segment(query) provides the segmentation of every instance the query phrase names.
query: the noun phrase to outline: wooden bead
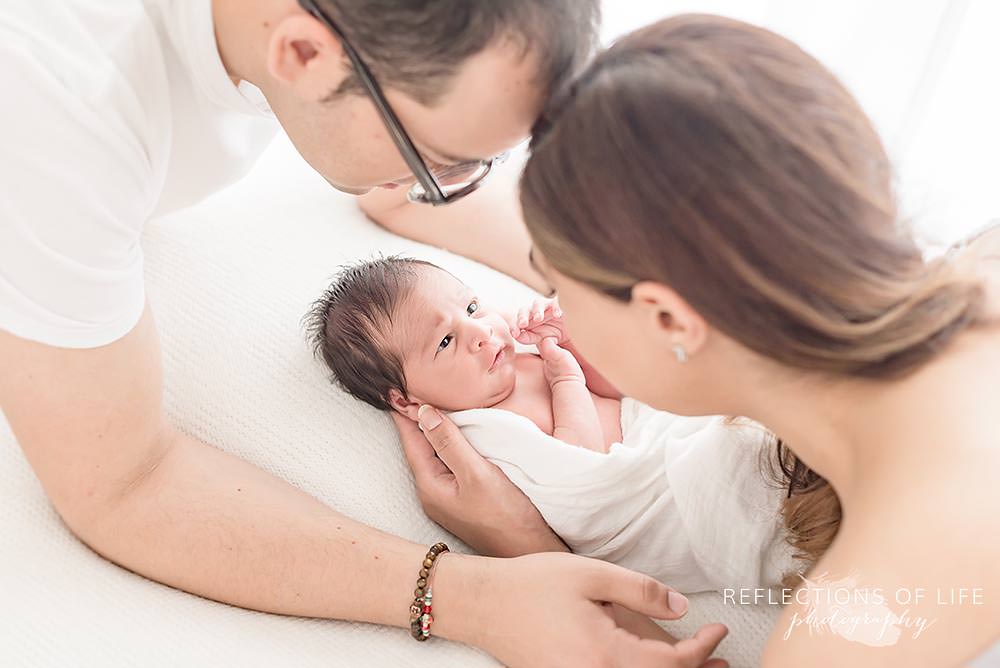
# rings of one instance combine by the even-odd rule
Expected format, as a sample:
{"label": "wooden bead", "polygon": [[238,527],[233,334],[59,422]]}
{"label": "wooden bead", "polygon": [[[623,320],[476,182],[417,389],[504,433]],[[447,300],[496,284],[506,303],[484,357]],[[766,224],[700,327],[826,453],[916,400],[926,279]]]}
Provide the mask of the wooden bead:
{"label": "wooden bead", "polygon": [[430,614],[431,595],[430,590],[427,586],[431,570],[437,557],[441,554],[450,550],[445,543],[440,542],[431,546],[422,563],[417,582],[417,587],[414,591],[414,600],[409,610],[410,614],[411,634],[417,641],[425,641],[430,635],[430,624],[434,621]]}

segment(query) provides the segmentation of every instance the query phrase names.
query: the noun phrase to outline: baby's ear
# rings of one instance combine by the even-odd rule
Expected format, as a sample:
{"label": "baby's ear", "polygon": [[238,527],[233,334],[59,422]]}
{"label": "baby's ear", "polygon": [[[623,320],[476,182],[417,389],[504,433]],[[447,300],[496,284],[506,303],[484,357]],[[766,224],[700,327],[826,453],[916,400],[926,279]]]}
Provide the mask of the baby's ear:
{"label": "baby's ear", "polygon": [[407,417],[416,423],[418,420],[418,413],[421,403],[412,401],[406,397],[398,390],[394,388],[389,390],[388,398],[393,410]]}

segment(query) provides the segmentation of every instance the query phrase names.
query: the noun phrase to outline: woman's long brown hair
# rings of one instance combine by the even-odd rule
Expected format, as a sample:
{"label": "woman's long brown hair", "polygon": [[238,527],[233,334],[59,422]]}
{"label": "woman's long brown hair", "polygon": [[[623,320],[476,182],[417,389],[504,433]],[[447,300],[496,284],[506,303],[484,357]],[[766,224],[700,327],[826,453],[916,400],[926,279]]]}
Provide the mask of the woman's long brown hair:
{"label": "woman's long brown hair", "polygon": [[[793,43],[769,31],[720,16],[686,15],[665,20],[629,35],[599,56],[568,91],[556,98],[539,123],[522,183],[522,204],[529,231],[549,264],[560,272],[617,299],[629,301],[633,284],[646,280],[670,285],[717,329],[748,348],[790,367],[868,378],[899,377],[920,367],[981,313],[982,287],[946,258],[928,262],[898,215],[889,159],[871,122],[837,77]],[[800,557],[815,562],[835,537],[842,510],[833,489],[778,441],[774,458],[790,492],[783,511],[791,542]]]}

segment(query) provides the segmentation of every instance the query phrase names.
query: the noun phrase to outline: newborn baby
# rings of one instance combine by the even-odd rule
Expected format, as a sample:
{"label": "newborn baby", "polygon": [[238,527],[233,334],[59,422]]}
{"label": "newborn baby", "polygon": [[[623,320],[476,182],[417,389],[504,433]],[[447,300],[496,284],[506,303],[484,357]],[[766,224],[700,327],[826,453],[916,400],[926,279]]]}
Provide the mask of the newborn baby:
{"label": "newborn baby", "polygon": [[[601,452],[621,439],[620,404],[617,397],[601,396],[587,389],[587,379],[564,334],[557,303],[544,299],[513,317],[505,316],[481,302],[473,291],[444,269],[422,261],[392,257],[358,264],[343,271],[313,312],[314,343],[342,388],[379,409],[394,410],[416,421],[418,408],[425,403],[450,412],[483,407],[504,409],[528,418],[545,433],[570,444]],[[537,344],[539,355],[515,352],[515,332],[524,344]]]}
{"label": "newborn baby", "polygon": [[[352,395],[382,410],[393,410],[416,421],[419,408],[426,403],[446,411],[478,452],[501,469],[532,501],[546,521],[575,553],[604,559],[656,577],[684,592],[775,585],[796,568],[779,515],[784,490],[766,485],[760,464],[768,439],[762,429],[737,426],[722,417],[682,417],[659,411],[619,394],[575,353],[562,328],[562,314],[554,300],[541,300],[509,317],[481,303],[473,291],[445,270],[420,260],[391,257],[361,263],[344,269],[307,317],[311,339],[338,383]],[[515,352],[515,342],[537,345],[539,355]]]}

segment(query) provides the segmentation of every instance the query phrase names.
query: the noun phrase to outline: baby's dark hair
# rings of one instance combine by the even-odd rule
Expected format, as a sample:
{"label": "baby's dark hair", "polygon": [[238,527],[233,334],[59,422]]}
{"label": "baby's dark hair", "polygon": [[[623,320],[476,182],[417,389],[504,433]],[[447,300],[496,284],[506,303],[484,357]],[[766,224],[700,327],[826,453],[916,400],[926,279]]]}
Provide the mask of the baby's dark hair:
{"label": "baby's dark hair", "polygon": [[316,356],[321,358],[332,372],[331,380],[355,397],[381,410],[391,410],[388,393],[394,388],[406,396],[406,385],[400,353],[387,336],[399,305],[412,289],[419,267],[439,268],[428,262],[400,256],[389,256],[342,266],[333,283],[313,305],[302,321]]}

